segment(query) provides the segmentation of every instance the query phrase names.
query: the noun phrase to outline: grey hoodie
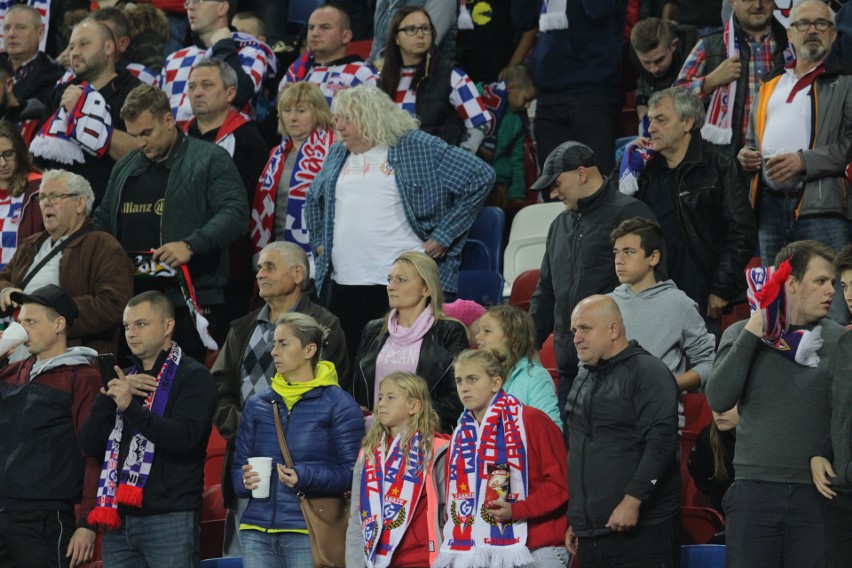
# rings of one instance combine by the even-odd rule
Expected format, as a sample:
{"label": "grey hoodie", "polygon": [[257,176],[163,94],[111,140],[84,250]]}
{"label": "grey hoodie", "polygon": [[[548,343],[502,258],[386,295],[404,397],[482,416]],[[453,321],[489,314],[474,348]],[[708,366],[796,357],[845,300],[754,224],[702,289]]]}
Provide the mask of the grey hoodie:
{"label": "grey hoodie", "polygon": [[40,374],[50,369],[61,366],[84,365],[92,365],[98,354],[96,350],[86,347],[79,346],[68,348],[65,353],[45,360],[37,361],[33,364],[29,379],[31,381]]}
{"label": "grey hoodie", "polygon": [[608,295],[615,300],[621,311],[628,339],[637,341],[648,352],[661,359],[676,377],[689,369],[695,370],[701,378],[702,388],[712,371],[716,345],[714,336],[708,332],[695,302],[678,289],[672,280],[664,280],[638,293],[634,293],[626,283],[621,285]]}

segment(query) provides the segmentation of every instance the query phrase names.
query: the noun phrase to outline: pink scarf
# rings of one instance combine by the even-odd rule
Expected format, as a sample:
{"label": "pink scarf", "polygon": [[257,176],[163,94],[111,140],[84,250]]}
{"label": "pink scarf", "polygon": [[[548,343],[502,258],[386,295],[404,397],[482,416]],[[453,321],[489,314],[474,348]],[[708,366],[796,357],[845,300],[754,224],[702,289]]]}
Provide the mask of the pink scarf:
{"label": "pink scarf", "polygon": [[390,314],[388,324],[388,337],[377,356],[376,363],[374,405],[377,401],[380,381],[388,374],[395,371],[401,371],[416,373],[423,337],[434,326],[435,319],[431,306],[427,305],[423,312],[418,316],[413,325],[408,329],[399,324],[399,312],[394,308]]}

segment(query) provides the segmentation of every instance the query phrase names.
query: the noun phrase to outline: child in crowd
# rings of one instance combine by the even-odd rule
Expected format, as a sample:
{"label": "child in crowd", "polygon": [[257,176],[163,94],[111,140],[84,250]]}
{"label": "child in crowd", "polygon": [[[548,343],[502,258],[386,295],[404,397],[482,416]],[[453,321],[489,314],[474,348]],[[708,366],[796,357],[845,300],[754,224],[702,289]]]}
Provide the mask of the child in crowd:
{"label": "child in crowd", "polygon": [[[657,281],[655,270],[663,261],[665,246],[662,230],[658,224],[648,219],[637,217],[623,221],[611,234],[617,276],[621,285],[608,295],[619,305],[628,339],[638,341],[639,345],[664,362],[675,376],[680,391],[697,390],[704,384],[712,371],[715,354],[715,338],[707,330],[696,303],[677,287],[672,280]],[[679,403],[679,428],[684,424],[682,403]]]}
{"label": "child in crowd", "polygon": [[557,405],[557,398],[554,381],[549,373],[536,359],[535,341],[536,337],[534,321],[528,313],[509,305],[504,304],[492,307],[479,319],[479,331],[475,338],[479,349],[504,349],[508,357],[507,365],[510,371],[503,387],[505,392],[518,398],[523,404],[537,408],[551,417],[561,430],[562,426]]}
{"label": "child in crowd", "polygon": [[564,536],[567,528],[566,507],[568,498],[567,477],[567,456],[561,433],[552,420],[538,409],[523,405],[517,398],[503,391],[507,360],[502,350],[480,349],[461,352],[454,364],[456,387],[465,410],[453,435],[448,455],[447,498],[448,519],[443,532],[443,542],[434,568],[478,566],[566,568],[571,558],[564,546]]}
{"label": "child in crowd", "polygon": [[479,327],[479,319],[485,313],[486,309],[475,301],[458,298],[452,302],[444,303],[444,314],[449,318],[456,319],[465,325],[467,331],[469,345],[472,349],[476,345],[475,340]]}
{"label": "child in crowd", "polygon": [[495,185],[487,204],[503,207],[509,202],[525,200],[526,192],[524,169],[524,139],[528,124],[526,110],[537,95],[537,90],[526,64],[515,64],[507,68],[501,81],[487,85],[477,84],[481,98],[487,110],[491,113],[493,120],[477,155],[493,166],[497,175]]}
{"label": "child in crowd", "polygon": [[[852,244],[848,244],[835,256],[834,266],[837,277],[840,281],[845,301],[851,315],[852,313]],[[852,329],[852,321],[846,328]]]}
{"label": "child in crowd", "polygon": [[708,498],[713,508],[723,514],[722,499],[734,480],[733,460],[736,443],[736,428],[739,423],[739,416],[737,406],[723,413],[713,412],[713,421],[698,434],[694,448],[688,460],[688,469],[697,489]]}
{"label": "child in crowd", "polygon": [[444,512],[444,458],[448,445],[448,438],[436,436],[440,423],[432,404],[427,383],[424,379],[411,373],[397,371],[386,376],[381,382],[375,414],[376,419],[363,441],[360,454],[354,469],[352,485],[352,505],[346,541],[346,565],[351,568],[364,567],[397,567],[428,568],[435,559],[440,543]]}

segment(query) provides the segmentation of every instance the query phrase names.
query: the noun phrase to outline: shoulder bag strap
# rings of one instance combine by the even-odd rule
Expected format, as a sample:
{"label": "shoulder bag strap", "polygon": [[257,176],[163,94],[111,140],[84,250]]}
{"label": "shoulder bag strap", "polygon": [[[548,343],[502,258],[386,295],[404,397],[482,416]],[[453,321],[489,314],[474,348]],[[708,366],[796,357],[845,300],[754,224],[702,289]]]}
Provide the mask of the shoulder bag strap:
{"label": "shoulder bag strap", "polygon": [[289,451],[284,434],[279,412],[279,407],[277,401],[272,401],[274,421],[279,445],[285,462],[285,466],[291,469],[294,468],[292,457]]}
{"label": "shoulder bag strap", "polygon": [[37,273],[52,259],[69,244],[84,235],[95,230],[94,224],[86,224],[59,244],[55,245],[47,255],[35,266],[31,268],[22,281],[19,289],[24,290],[28,284]]}

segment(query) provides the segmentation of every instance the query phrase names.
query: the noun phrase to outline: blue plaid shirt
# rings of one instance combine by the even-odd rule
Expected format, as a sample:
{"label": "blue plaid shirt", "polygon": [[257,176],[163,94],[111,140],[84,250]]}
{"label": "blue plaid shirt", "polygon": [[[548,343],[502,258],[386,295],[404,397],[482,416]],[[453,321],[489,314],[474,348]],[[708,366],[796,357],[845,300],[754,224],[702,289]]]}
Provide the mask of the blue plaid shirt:
{"label": "blue plaid shirt", "polygon": [[[430,238],[448,250],[446,256],[438,261],[442,286],[445,291],[453,292],[457,291],[457,275],[463,244],[479,210],[495,181],[495,170],[480,159],[425,132],[414,130],[403,135],[396,145],[388,147],[388,163],[393,168],[407,221],[422,242]],[[305,217],[309,230],[313,250],[323,246],[323,254],[316,257],[315,280],[320,291],[330,273],[329,267],[333,242],[335,211],[335,191],[338,177],[349,153],[338,141],[332,147],[320,173],[316,176],[306,196]]]}

